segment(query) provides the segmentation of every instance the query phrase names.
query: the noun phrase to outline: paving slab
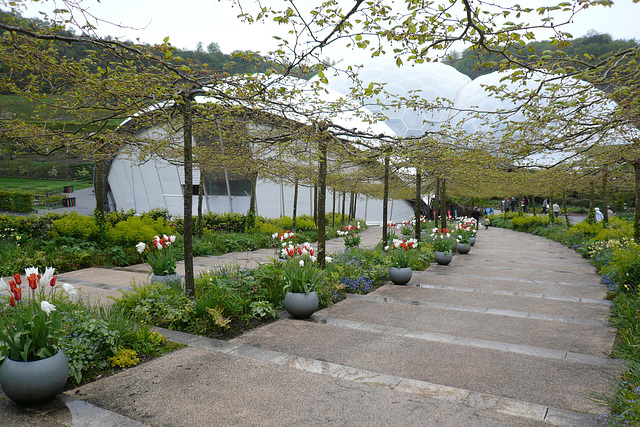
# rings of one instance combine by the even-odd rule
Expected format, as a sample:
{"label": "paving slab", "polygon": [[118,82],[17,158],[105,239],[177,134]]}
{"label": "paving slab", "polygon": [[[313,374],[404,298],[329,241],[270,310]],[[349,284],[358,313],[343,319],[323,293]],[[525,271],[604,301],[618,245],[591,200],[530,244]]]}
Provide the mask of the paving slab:
{"label": "paving slab", "polygon": [[[606,291],[603,285],[594,286],[582,284],[534,281],[528,280],[514,280],[510,278],[502,278],[475,276],[471,270],[463,274],[457,274],[449,273],[445,270],[441,270],[437,273],[425,274],[425,272],[413,272],[412,283],[417,285],[421,284],[435,286],[462,286],[474,289],[499,290],[520,293],[528,293],[545,295],[568,296],[572,296],[581,298],[604,299],[606,295]],[[431,266],[427,272],[435,266]]]}
{"label": "paving slab", "polygon": [[283,320],[250,332],[235,340],[237,343],[358,368],[400,376],[442,385],[511,398],[573,411],[598,413],[604,409],[593,397],[596,393],[604,394],[610,391],[612,381],[618,373],[618,368],[584,364],[495,350],[438,342],[432,342],[376,332],[341,328],[304,321]]}
{"label": "paving slab", "polygon": [[541,347],[551,349],[609,357],[615,338],[615,328],[568,322],[532,319],[528,317],[516,317],[485,313],[465,313],[462,317],[460,311],[414,305],[407,305],[400,307],[393,303],[385,303],[373,301],[363,301],[351,298],[339,304],[330,307],[317,314],[320,316],[406,328],[413,331],[423,331],[465,337]]}
{"label": "paving slab", "polygon": [[[610,310],[608,305],[596,303],[578,302],[530,297],[507,295],[495,295],[478,292],[462,292],[443,289],[427,289],[408,286],[384,285],[372,294],[383,297],[415,300],[467,306],[486,307],[499,310],[508,310],[593,319],[604,321],[608,319]],[[454,282],[455,286],[465,287],[465,282]]]}
{"label": "paving slab", "polygon": [[118,374],[86,385],[68,393],[72,396],[153,426],[197,426],[220,425],[266,426],[346,426],[396,425],[417,426],[543,426],[543,422],[435,399],[310,372],[198,348],[189,347]]}
{"label": "paving slab", "polygon": [[148,279],[148,274],[140,272],[119,270],[120,269],[100,268],[90,268],[68,272],[58,275],[58,280],[63,282],[67,281],[71,282],[75,280],[77,284],[82,281],[89,283],[96,283],[106,285],[112,285],[119,288],[131,288],[134,283],[140,283]]}

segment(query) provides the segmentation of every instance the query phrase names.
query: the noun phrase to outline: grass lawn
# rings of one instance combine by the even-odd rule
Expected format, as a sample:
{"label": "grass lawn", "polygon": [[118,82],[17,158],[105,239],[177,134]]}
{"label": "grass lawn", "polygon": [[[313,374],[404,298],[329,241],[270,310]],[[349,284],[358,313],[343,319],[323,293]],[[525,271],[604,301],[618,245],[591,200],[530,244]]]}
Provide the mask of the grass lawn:
{"label": "grass lawn", "polygon": [[18,178],[0,178],[0,189],[7,191],[12,191],[16,190],[25,191],[29,191],[35,194],[44,194],[49,191],[53,191],[62,193],[65,186],[73,186],[75,191],[76,190],[93,187],[92,185],[87,183],[77,181],[65,180],[47,180]]}

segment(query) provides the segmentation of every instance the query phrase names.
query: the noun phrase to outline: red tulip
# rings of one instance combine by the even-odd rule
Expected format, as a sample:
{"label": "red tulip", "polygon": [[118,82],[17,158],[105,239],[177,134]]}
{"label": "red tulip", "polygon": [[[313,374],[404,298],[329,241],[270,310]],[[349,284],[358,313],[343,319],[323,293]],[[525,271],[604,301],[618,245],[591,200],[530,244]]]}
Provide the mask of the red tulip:
{"label": "red tulip", "polygon": [[27,278],[29,283],[29,287],[33,290],[34,290],[37,288],[38,278],[35,274],[31,273]]}
{"label": "red tulip", "polygon": [[15,281],[14,280],[10,280],[9,283],[10,288],[11,292],[14,292],[14,290],[17,286]]}
{"label": "red tulip", "polygon": [[17,273],[13,275],[15,282],[17,285],[21,285],[21,277],[19,273]]}
{"label": "red tulip", "polygon": [[50,282],[50,286],[53,287],[54,287],[56,283],[57,275],[55,276],[53,276]]}
{"label": "red tulip", "polygon": [[19,301],[21,298],[21,292],[22,288],[20,287],[16,287],[16,289],[14,291],[14,296],[16,301]]}
{"label": "red tulip", "polygon": [[10,299],[10,305],[11,307],[15,307],[15,300],[13,296],[11,296]]}

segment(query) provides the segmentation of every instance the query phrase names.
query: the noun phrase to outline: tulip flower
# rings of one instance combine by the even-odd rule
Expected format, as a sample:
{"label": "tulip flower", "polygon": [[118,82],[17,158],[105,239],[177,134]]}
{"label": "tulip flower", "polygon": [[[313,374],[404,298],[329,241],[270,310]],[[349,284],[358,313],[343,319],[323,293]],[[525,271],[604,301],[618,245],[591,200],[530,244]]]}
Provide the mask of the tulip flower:
{"label": "tulip flower", "polygon": [[51,312],[56,311],[56,306],[48,302],[43,300],[40,304],[41,309],[42,309],[48,316]]}
{"label": "tulip flower", "polygon": [[135,246],[137,251],[141,254],[143,253],[146,248],[146,244],[144,242],[140,242]]}
{"label": "tulip flower", "polygon": [[68,296],[73,297],[77,295],[78,293],[77,289],[72,285],[67,283],[64,283],[60,285],[64,291]]}
{"label": "tulip flower", "polygon": [[13,275],[14,280],[17,285],[21,285],[22,284],[21,279],[21,277],[19,273],[17,273]]}
{"label": "tulip flower", "polygon": [[29,287],[33,290],[35,290],[37,287],[37,282],[38,280],[36,275],[32,273],[27,277],[29,285]]}

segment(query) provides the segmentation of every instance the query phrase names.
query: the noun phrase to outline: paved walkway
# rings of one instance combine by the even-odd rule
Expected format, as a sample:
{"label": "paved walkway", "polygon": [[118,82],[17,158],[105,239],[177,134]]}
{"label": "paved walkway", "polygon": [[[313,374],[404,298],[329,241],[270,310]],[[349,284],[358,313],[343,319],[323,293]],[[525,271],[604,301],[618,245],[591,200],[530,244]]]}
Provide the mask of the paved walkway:
{"label": "paved walkway", "polygon": [[[597,426],[596,415],[604,410],[595,398],[613,391],[620,367],[609,356],[614,340],[614,330],[608,326],[609,304],[593,268],[575,252],[538,236],[493,228],[481,231],[469,255],[456,255],[449,266],[433,265],[425,272],[415,272],[409,286],[386,285],[366,296],[350,295],[346,300],[315,314],[310,322],[284,318],[227,342],[162,330],[170,339],[188,344],[186,348],[71,391],[48,406],[24,410],[0,398],[0,414],[7,425],[174,426],[244,425],[277,426],[375,425],[432,426]],[[76,283],[88,299],[99,302],[138,281],[145,281],[148,267],[141,265],[118,270],[91,269],[63,274],[60,280]],[[273,255],[272,249],[217,257],[198,257],[197,269],[207,269],[227,260],[248,267]],[[375,245],[380,235],[380,227],[363,232],[362,245]],[[331,243],[330,250],[342,250],[341,239]]]}

